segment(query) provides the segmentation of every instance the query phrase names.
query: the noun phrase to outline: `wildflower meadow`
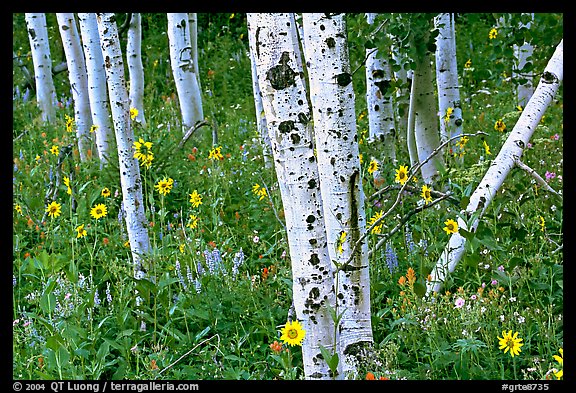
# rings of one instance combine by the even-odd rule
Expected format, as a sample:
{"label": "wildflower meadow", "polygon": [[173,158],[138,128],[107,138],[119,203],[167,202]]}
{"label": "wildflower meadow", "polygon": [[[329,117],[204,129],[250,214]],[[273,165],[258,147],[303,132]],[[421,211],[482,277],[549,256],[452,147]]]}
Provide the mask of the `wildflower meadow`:
{"label": "wildflower meadow", "polygon": [[[122,194],[118,156],[102,166],[93,141],[84,162],[79,157],[72,93],[66,73],[54,74],[56,119],[51,125],[42,121],[34,92],[16,61],[13,68],[12,295],[12,377],[19,380],[303,380],[302,346],[310,334],[293,314],[292,268],[281,189],[271,157],[266,158],[257,129],[245,13],[198,14],[199,73],[206,123],[182,144],[180,109],[168,57],[165,14],[142,14],[142,58],[145,75],[144,105],[147,124],[131,121],[134,137],[132,148],[139,167],[145,217],[151,246],[147,272],[154,280],[139,279],[134,274]],[[480,219],[476,232],[465,231],[457,220],[525,108],[516,103],[517,80],[511,77],[513,62],[512,43],[490,14],[460,14],[456,30],[463,128],[466,134],[440,153],[447,164],[434,184],[427,184],[412,168],[405,134],[395,135],[396,160],[377,160],[378,150],[368,139],[364,37],[360,33],[363,14],[350,14],[348,21],[351,60],[356,98],[356,114],[369,260],[371,321],[374,348],[358,365],[358,380],[563,380],[564,315],[563,308],[563,86],[548,107],[521,159],[543,182],[522,168],[513,168]],[[538,33],[532,61],[536,84],[562,33],[562,14],[535,14]],[[424,296],[430,275],[452,234],[460,234],[468,241],[461,261],[434,296]],[[13,14],[13,52],[29,70],[33,70],[24,14]],[[63,55],[54,14],[46,14],[54,62]],[[338,253],[348,235],[342,231],[336,245]],[[323,352],[332,368],[339,359]]]}

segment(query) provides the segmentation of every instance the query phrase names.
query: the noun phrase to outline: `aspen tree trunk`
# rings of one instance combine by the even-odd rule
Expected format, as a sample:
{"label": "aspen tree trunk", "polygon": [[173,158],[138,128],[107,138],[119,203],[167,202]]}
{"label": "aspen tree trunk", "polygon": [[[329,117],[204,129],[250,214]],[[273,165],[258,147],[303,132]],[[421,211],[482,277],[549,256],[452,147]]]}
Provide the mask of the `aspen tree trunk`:
{"label": "aspen tree trunk", "polygon": [[[377,49],[369,48],[366,51],[366,95],[367,111],[369,123],[369,138],[371,143],[378,143],[379,150],[381,154],[380,160],[385,160],[396,161],[395,141],[396,137],[396,128],[394,116],[394,110],[392,98],[392,91],[388,88],[391,84],[392,74],[388,53],[379,54]],[[372,13],[366,13],[368,24],[373,25],[376,14]]]}
{"label": "aspen tree trunk", "polygon": [[[414,134],[418,158],[418,162],[425,161],[440,144],[438,111],[437,108],[437,101],[435,97],[434,81],[431,58],[430,52],[426,51],[425,55],[415,58],[416,66],[413,78],[413,88],[411,96],[410,110],[412,113],[408,116],[414,116]],[[437,154],[420,168],[423,180],[426,184],[432,184],[441,167],[443,166],[443,157]]]}
{"label": "aspen tree trunk", "polygon": [[[409,99],[407,98],[410,92],[413,74],[412,70],[407,71],[403,66],[398,70],[393,72],[394,79],[399,83],[401,83],[402,88],[398,88],[396,91],[396,96],[394,101],[397,132],[398,137],[406,135],[408,126],[409,106]],[[402,58],[396,45],[391,45],[391,57],[395,64],[402,65]],[[394,37],[391,34],[390,37]]]}
{"label": "aspen tree trunk", "polygon": [[249,34],[254,37],[250,41],[250,48],[256,62],[257,74],[272,147],[275,165],[283,201],[292,267],[293,287],[293,300],[296,313],[306,332],[302,347],[302,354],[305,378],[317,380],[330,379],[334,377],[321,352],[321,346],[331,352],[335,350],[335,326],[329,310],[335,303],[334,278],[326,242],[326,231],[320,191],[320,181],[315,157],[310,108],[308,103],[294,15],[289,14],[247,13]]}
{"label": "aspen tree trunk", "polygon": [[75,120],[76,131],[79,153],[81,161],[86,161],[91,140],[89,130],[92,125],[92,121],[88,91],[88,81],[84,56],[76,23],[75,17],[73,13],[58,13],[56,14],[64,50],[66,58],[70,84],[74,102]]}
{"label": "aspen tree trunk", "polygon": [[124,71],[124,64],[121,50],[116,21],[114,13],[96,13],[97,21],[108,84],[108,89],[118,152],[120,177],[126,224],[133,261],[135,277],[139,279],[144,277],[147,266],[146,258],[149,253],[150,245],[142,193],[142,182],[138,162],[134,155],[134,135],[131,126],[129,100]]}
{"label": "aspen tree trunk", "polygon": [[198,87],[201,92],[201,80],[199,72],[198,53],[198,20],[197,13],[189,13],[190,37],[191,44],[192,50],[192,59],[194,67],[194,72],[197,78]]}
{"label": "aspen tree trunk", "polygon": [[[350,253],[366,229],[364,206],[365,197],[363,192],[355,111],[355,100],[347,42],[345,14],[327,16],[323,13],[303,13],[303,21],[305,56],[308,70],[318,164],[321,191],[330,257],[339,268],[337,274],[337,313],[342,316],[338,329],[338,349],[342,378],[355,377],[358,359],[373,343],[370,306],[370,282],[368,260],[368,245],[365,241],[354,256]],[[342,232],[347,236],[342,239]]]}
{"label": "aspen tree trunk", "polygon": [[134,120],[146,127],[146,121],[144,107],[144,90],[145,86],[143,65],[141,55],[141,13],[132,13],[127,35],[126,56],[128,66],[130,86],[129,93],[130,107],[136,109],[138,113]]}
{"label": "aspen tree trunk", "polygon": [[[544,71],[536,90],[524,109],[513,129],[476,189],[471,196],[468,204],[462,215],[469,221],[475,212],[481,212],[472,221],[467,223],[463,218],[458,218],[458,227],[470,232],[475,232],[481,217],[498,192],[505,179],[520,158],[532,135],[543,115],[556,93],[563,78],[563,39],[559,44]],[[450,239],[431,273],[431,279],[427,284],[427,295],[438,292],[449,273],[453,272],[465,251],[466,238],[456,233],[451,235]]]}
{"label": "aspen tree trunk", "polygon": [[101,168],[109,162],[111,147],[114,148],[114,133],[109,106],[105,71],[96,16],[94,13],[78,13],[78,17],[86,63],[88,92],[92,119],[92,123],[96,128],[94,132],[98,154],[101,164]]}
{"label": "aspen tree trunk", "polygon": [[[256,61],[254,57],[254,54],[251,50],[249,54],[251,63],[252,81],[257,126],[257,130],[260,137],[260,143],[262,147],[264,161],[266,168],[270,168],[274,164],[271,160],[272,154],[272,149],[262,100],[262,96],[258,81]],[[254,35],[249,34],[250,47],[256,45],[251,41],[255,39]]]}
{"label": "aspen tree trunk", "polygon": [[203,120],[203,111],[201,97],[201,93],[198,84],[198,79],[194,71],[190,33],[187,13],[167,13],[168,23],[168,33],[170,52],[170,60],[173,74],[177,90],[182,118],[183,133],[199,121]]}
{"label": "aspen tree trunk", "polygon": [[47,123],[53,123],[55,119],[55,107],[52,98],[55,92],[54,84],[52,76],[52,67],[50,50],[47,31],[46,17],[44,13],[25,13],[25,19],[28,31],[29,38],[34,69],[34,74],[37,104],[41,112],[42,120]]}
{"label": "aspen tree trunk", "polygon": [[[446,13],[442,13],[434,18],[435,27],[440,31],[436,41],[436,77],[438,94],[440,125],[440,140],[442,142],[454,136],[462,134],[462,125],[463,121],[459,89],[458,74],[456,54],[455,29],[454,14]],[[453,146],[459,141],[455,140]],[[451,114],[448,113],[450,107]]]}
{"label": "aspen tree trunk", "polygon": [[[526,83],[517,86],[517,95],[518,105],[523,108],[529,100],[534,91],[533,80],[533,74],[531,70],[526,74],[518,74],[517,70],[521,70],[526,64],[528,60],[532,55],[533,51],[533,47],[531,43],[525,41],[522,46],[514,45],[515,57],[516,57],[515,66],[512,74],[513,78],[527,79]],[[521,23],[520,28],[530,29],[531,26],[531,22],[524,24]],[[531,17],[533,21],[534,15],[532,12]]]}
{"label": "aspen tree trunk", "polygon": [[409,153],[410,165],[412,167],[416,166],[419,162],[416,142],[415,135],[415,108],[416,86],[413,80],[411,84],[409,105],[407,118],[406,137],[407,148]]}

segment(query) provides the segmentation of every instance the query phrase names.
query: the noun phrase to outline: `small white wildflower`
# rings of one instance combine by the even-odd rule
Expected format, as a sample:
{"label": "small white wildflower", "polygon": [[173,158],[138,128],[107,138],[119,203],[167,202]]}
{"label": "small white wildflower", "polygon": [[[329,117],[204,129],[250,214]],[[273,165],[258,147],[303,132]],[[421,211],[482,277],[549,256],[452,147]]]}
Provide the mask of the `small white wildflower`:
{"label": "small white wildflower", "polygon": [[518,318],[518,322],[521,324],[525,322],[525,318],[523,316],[519,316]]}

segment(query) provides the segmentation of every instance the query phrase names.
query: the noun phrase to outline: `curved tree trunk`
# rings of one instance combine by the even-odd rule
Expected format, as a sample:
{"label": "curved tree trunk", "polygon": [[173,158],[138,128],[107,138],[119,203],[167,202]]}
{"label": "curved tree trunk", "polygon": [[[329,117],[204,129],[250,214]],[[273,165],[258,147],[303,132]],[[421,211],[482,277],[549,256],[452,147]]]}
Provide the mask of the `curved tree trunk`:
{"label": "curved tree trunk", "polygon": [[56,13],[66,58],[69,75],[70,84],[74,102],[76,133],[79,153],[81,161],[86,161],[91,140],[89,130],[92,125],[92,121],[88,91],[88,80],[85,61],[78,31],[76,25],[75,17],[73,13]]}
{"label": "curved tree trunk", "polygon": [[[368,260],[368,245],[366,241],[353,256],[352,250],[366,229],[364,206],[364,196],[361,178],[355,108],[355,97],[352,81],[347,42],[345,14],[328,16],[324,13],[303,13],[303,22],[305,55],[310,84],[310,97],[313,110],[314,126],[321,191],[330,257],[338,267],[337,286],[337,313],[341,318],[338,328],[338,348],[342,378],[356,378],[358,361],[364,354],[363,349],[371,347],[373,342],[370,307],[370,282]],[[342,232],[346,234],[343,240]]]}
{"label": "curved tree trunk", "polygon": [[[467,224],[463,218],[458,218],[458,227],[470,232],[475,232],[481,217],[490,203],[494,198],[502,185],[505,179],[520,158],[532,135],[543,115],[556,93],[563,78],[563,40],[557,47],[545,70],[538,86],[502,147],[500,151],[491,164],[488,170],[471,196],[468,204],[463,214],[469,220],[473,214],[479,211],[472,222]],[[431,280],[427,282],[427,295],[438,292],[449,274],[453,272],[465,251],[466,238],[454,232],[431,273]]]}
{"label": "curved tree trunk", "polygon": [[[437,101],[435,97],[434,84],[431,56],[431,52],[427,52],[423,55],[415,59],[416,65],[412,82],[413,86],[410,109],[412,113],[408,116],[414,116],[414,134],[418,158],[418,162],[421,162],[428,158],[431,154],[440,144],[438,111],[437,108]],[[423,180],[426,184],[433,184],[435,178],[443,164],[443,159],[441,155],[437,154],[420,167]]]}
{"label": "curved tree trunk", "polygon": [[[396,156],[395,143],[396,137],[396,129],[392,96],[392,92],[389,88],[391,84],[392,72],[387,53],[379,54],[377,49],[368,48],[366,51],[366,98],[369,126],[369,138],[371,143],[376,143],[381,154],[378,160],[396,162]],[[372,25],[376,14],[371,13],[366,14],[368,23]]]}
{"label": "curved tree trunk", "polygon": [[[434,18],[435,25],[439,30],[439,34],[436,41],[437,45],[436,50],[436,76],[438,95],[440,122],[440,140],[443,142],[452,137],[462,134],[462,112],[459,89],[455,36],[454,14],[447,13],[443,13]],[[457,144],[458,140],[454,140],[453,145]]]}
{"label": "curved tree trunk", "polygon": [[183,132],[187,132],[186,131],[204,118],[201,98],[201,94],[198,83],[198,79],[194,71],[188,17],[188,13],[167,13],[168,23],[168,33],[170,52],[170,60],[178,95],[182,119]]}
{"label": "curved tree trunk", "polygon": [[135,278],[144,278],[148,268],[146,258],[149,254],[150,244],[147,228],[147,221],[144,210],[142,191],[142,182],[138,162],[134,155],[134,135],[131,127],[129,99],[124,72],[124,64],[118,35],[118,31],[115,17],[113,13],[97,13],[98,28],[108,83],[108,89],[117,145],[123,206],[125,214],[125,219],[133,261]]}
{"label": "curved tree trunk", "polygon": [[53,97],[55,90],[52,74],[52,67],[50,50],[47,31],[46,18],[44,13],[26,13],[25,18],[27,26],[34,68],[34,75],[36,91],[37,104],[41,112],[42,120],[47,123],[53,123],[55,119],[55,106],[53,102]]}
{"label": "curved tree trunk", "polygon": [[253,35],[250,47],[256,62],[257,74],[275,162],[285,213],[292,267],[294,308],[307,334],[302,345],[303,366],[306,379],[333,379],[331,371],[321,352],[321,346],[333,352],[335,347],[335,328],[329,307],[335,304],[334,279],[326,241],[326,232],[319,186],[320,182],[314,151],[313,137],[310,108],[308,103],[294,15],[286,14],[248,13],[249,34]]}
{"label": "curved tree trunk", "polygon": [[192,50],[192,60],[194,67],[194,72],[197,78],[198,87],[200,91],[202,90],[199,70],[198,51],[198,20],[197,13],[189,13],[190,37],[191,44]]}
{"label": "curved tree trunk", "polygon": [[[257,130],[260,137],[260,143],[262,147],[264,161],[267,168],[271,167],[273,164],[271,160],[272,154],[272,148],[263,105],[261,92],[258,81],[256,61],[254,57],[254,54],[251,50],[249,54],[251,63],[252,81],[257,126]],[[256,45],[252,41],[255,37],[251,34],[249,34],[250,47]]]}
{"label": "curved tree trunk", "polygon": [[94,132],[98,154],[101,163],[101,167],[109,162],[111,146],[115,145],[113,128],[108,100],[106,77],[96,17],[95,13],[78,13],[79,23],[86,62],[87,75],[88,93],[93,124],[96,128]]}
{"label": "curved tree trunk", "polygon": [[144,73],[141,55],[141,13],[132,13],[127,35],[126,56],[128,66],[130,86],[129,93],[130,107],[136,109],[138,113],[134,120],[141,124],[142,126],[146,127],[146,121],[144,107],[144,90],[145,86],[144,79]]}
{"label": "curved tree trunk", "polygon": [[[512,74],[513,78],[522,79],[526,79],[526,83],[520,84],[517,87],[517,95],[518,105],[523,108],[527,103],[531,97],[534,91],[533,80],[533,75],[532,71],[526,72],[518,73],[526,64],[529,58],[531,58],[533,52],[533,48],[532,44],[528,42],[524,42],[522,46],[514,45],[515,57],[515,62],[514,69]],[[531,21],[524,24],[520,23],[520,28],[530,29],[531,25]],[[531,19],[533,20],[534,15],[532,12]]]}

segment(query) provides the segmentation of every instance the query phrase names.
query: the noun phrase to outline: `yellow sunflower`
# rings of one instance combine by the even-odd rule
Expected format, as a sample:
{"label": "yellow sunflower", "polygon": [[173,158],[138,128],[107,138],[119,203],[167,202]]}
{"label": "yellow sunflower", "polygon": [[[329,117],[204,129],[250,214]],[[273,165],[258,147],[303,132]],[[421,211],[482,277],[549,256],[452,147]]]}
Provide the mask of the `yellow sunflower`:
{"label": "yellow sunflower", "polygon": [[449,234],[453,234],[458,232],[458,226],[457,222],[451,219],[448,219],[445,223],[446,226],[443,228],[446,233]]}
{"label": "yellow sunflower", "polygon": [[499,349],[503,349],[505,353],[509,352],[512,357],[519,355],[521,351],[520,347],[524,345],[524,344],[520,342],[524,339],[517,337],[519,333],[515,332],[512,336],[512,330],[507,331],[509,332],[503,331],[502,333],[502,337],[498,337],[500,346]]}
{"label": "yellow sunflower", "polygon": [[50,217],[54,218],[58,217],[61,213],[61,204],[58,203],[54,201],[47,206],[46,211]]}
{"label": "yellow sunflower", "polygon": [[99,219],[106,216],[107,214],[107,209],[106,205],[102,204],[96,204],[91,210],[90,214],[93,218],[98,219]]}
{"label": "yellow sunflower", "polygon": [[202,204],[202,196],[195,190],[194,189],[193,193],[189,194],[190,195],[190,199],[189,201],[192,205],[195,208]]}
{"label": "yellow sunflower", "polygon": [[283,342],[292,346],[296,345],[301,346],[302,342],[305,337],[305,331],[302,327],[298,320],[291,322],[289,320],[281,330],[282,334],[280,338]]}
{"label": "yellow sunflower", "polygon": [[403,166],[401,165],[396,171],[395,182],[399,183],[403,185],[408,179],[408,168],[407,166]]}
{"label": "yellow sunflower", "polygon": [[432,201],[431,192],[432,191],[427,185],[423,185],[421,195],[425,202],[425,204],[427,204]]}

